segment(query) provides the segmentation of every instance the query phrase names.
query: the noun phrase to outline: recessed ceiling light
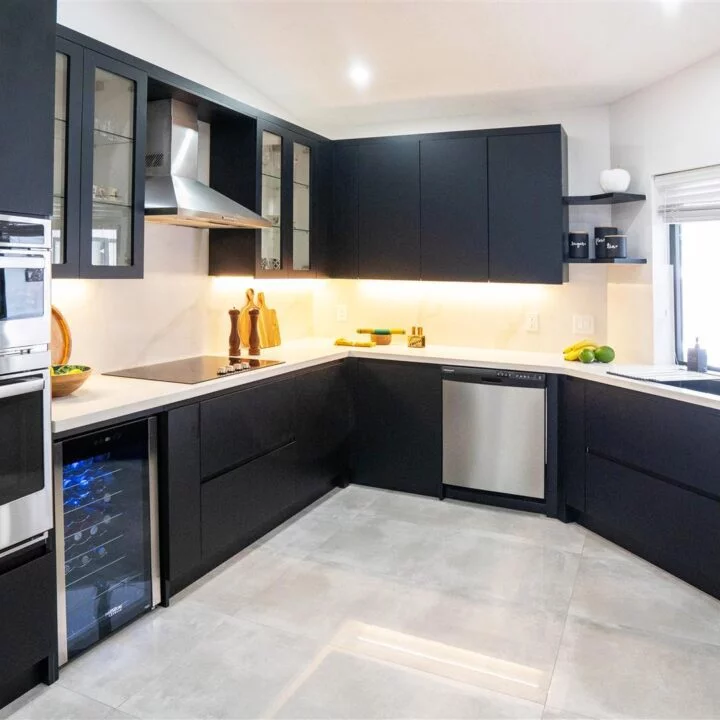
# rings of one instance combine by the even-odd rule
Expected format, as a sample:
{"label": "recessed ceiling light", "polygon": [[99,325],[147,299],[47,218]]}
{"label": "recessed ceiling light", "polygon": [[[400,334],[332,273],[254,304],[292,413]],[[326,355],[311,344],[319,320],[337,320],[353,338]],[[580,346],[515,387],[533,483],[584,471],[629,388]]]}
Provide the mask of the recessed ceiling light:
{"label": "recessed ceiling light", "polygon": [[362,89],[368,86],[371,80],[372,75],[368,67],[362,63],[356,62],[351,65],[348,72],[348,75],[352,83],[357,87]]}
{"label": "recessed ceiling light", "polygon": [[661,0],[662,5],[665,15],[670,16],[676,16],[680,11],[683,0]]}

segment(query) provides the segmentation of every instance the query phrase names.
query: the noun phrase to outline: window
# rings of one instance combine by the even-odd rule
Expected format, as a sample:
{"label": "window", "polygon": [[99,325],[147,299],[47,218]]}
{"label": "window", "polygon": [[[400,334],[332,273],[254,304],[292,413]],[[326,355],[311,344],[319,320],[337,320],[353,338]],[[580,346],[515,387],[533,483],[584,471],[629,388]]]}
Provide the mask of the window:
{"label": "window", "polygon": [[675,335],[678,361],[685,362],[687,358],[687,348],[694,345],[696,338],[700,338],[701,345],[707,349],[709,364],[720,368],[720,308],[718,304],[718,292],[720,288],[720,220],[680,223],[670,225],[671,251],[675,275]]}
{"label": "window", "polygon": [[709,364],[720,370],[720,313],[717,299],[720,286],[720,166],[658,176],[655,181],[660,195],[660,214],[669,227],[671,256],[675,277],[675,336],[677,357],[680,362],[686,362],[688,348],[699,338],[701,346],[707,348]]}

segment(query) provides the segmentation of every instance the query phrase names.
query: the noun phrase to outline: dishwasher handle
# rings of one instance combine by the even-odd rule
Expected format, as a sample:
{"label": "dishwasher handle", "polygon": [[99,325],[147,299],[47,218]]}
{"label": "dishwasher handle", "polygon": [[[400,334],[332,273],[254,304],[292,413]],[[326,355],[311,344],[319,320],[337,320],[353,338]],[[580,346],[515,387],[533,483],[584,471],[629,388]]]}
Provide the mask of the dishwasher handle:
{"label": "dishwasher handle", "polygon": [[546,374],[522,370],[510,370],[491,368],[442,367],[442,381],[458,382],[499,386],[507,386],[537,388],[546,388]]}

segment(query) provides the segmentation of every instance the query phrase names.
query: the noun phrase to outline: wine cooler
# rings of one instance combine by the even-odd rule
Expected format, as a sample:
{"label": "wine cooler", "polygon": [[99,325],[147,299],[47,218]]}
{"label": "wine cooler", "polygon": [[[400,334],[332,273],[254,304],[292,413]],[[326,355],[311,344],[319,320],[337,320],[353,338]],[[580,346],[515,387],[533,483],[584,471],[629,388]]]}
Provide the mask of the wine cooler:
{"label": "wine cooler", "polygon": [[66,662],[155,606],[160,598],[157,520],[157,496],[156,419],[152,418],[118,426],[58,443],[54,446],[56,502],[55,506],[58,541],[58,620],[60,665]]}

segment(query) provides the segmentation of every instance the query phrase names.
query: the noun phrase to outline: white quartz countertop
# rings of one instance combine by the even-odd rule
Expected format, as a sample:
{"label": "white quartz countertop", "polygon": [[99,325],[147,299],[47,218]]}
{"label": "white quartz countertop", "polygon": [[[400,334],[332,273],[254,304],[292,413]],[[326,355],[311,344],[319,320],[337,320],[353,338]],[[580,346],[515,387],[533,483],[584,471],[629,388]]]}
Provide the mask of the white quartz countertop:
{"label": "white quartz countertop", "polygon": [[587,364],[563,361],[561,354],[498,350],[466,347],[431,345],[423,349],[408,349],[403,338],[397,338],[395,344],[370,348],[334,347],[332,339],[317,339],[291,342],[263,351],[262,358],[284,360],[283,364],[192,385],[131,379],[99,375],[92,375],[83,387],[70,396],[54,400],[52,404],[52,433],[59,434],[141,413],[150,413],[170,405],[193,400],[209,394],[348,357],[481,367],[492,367],[569,375],[672,399],[680,400],[720,410],[720,397],[683,389],[607,375],[613,365]]}

